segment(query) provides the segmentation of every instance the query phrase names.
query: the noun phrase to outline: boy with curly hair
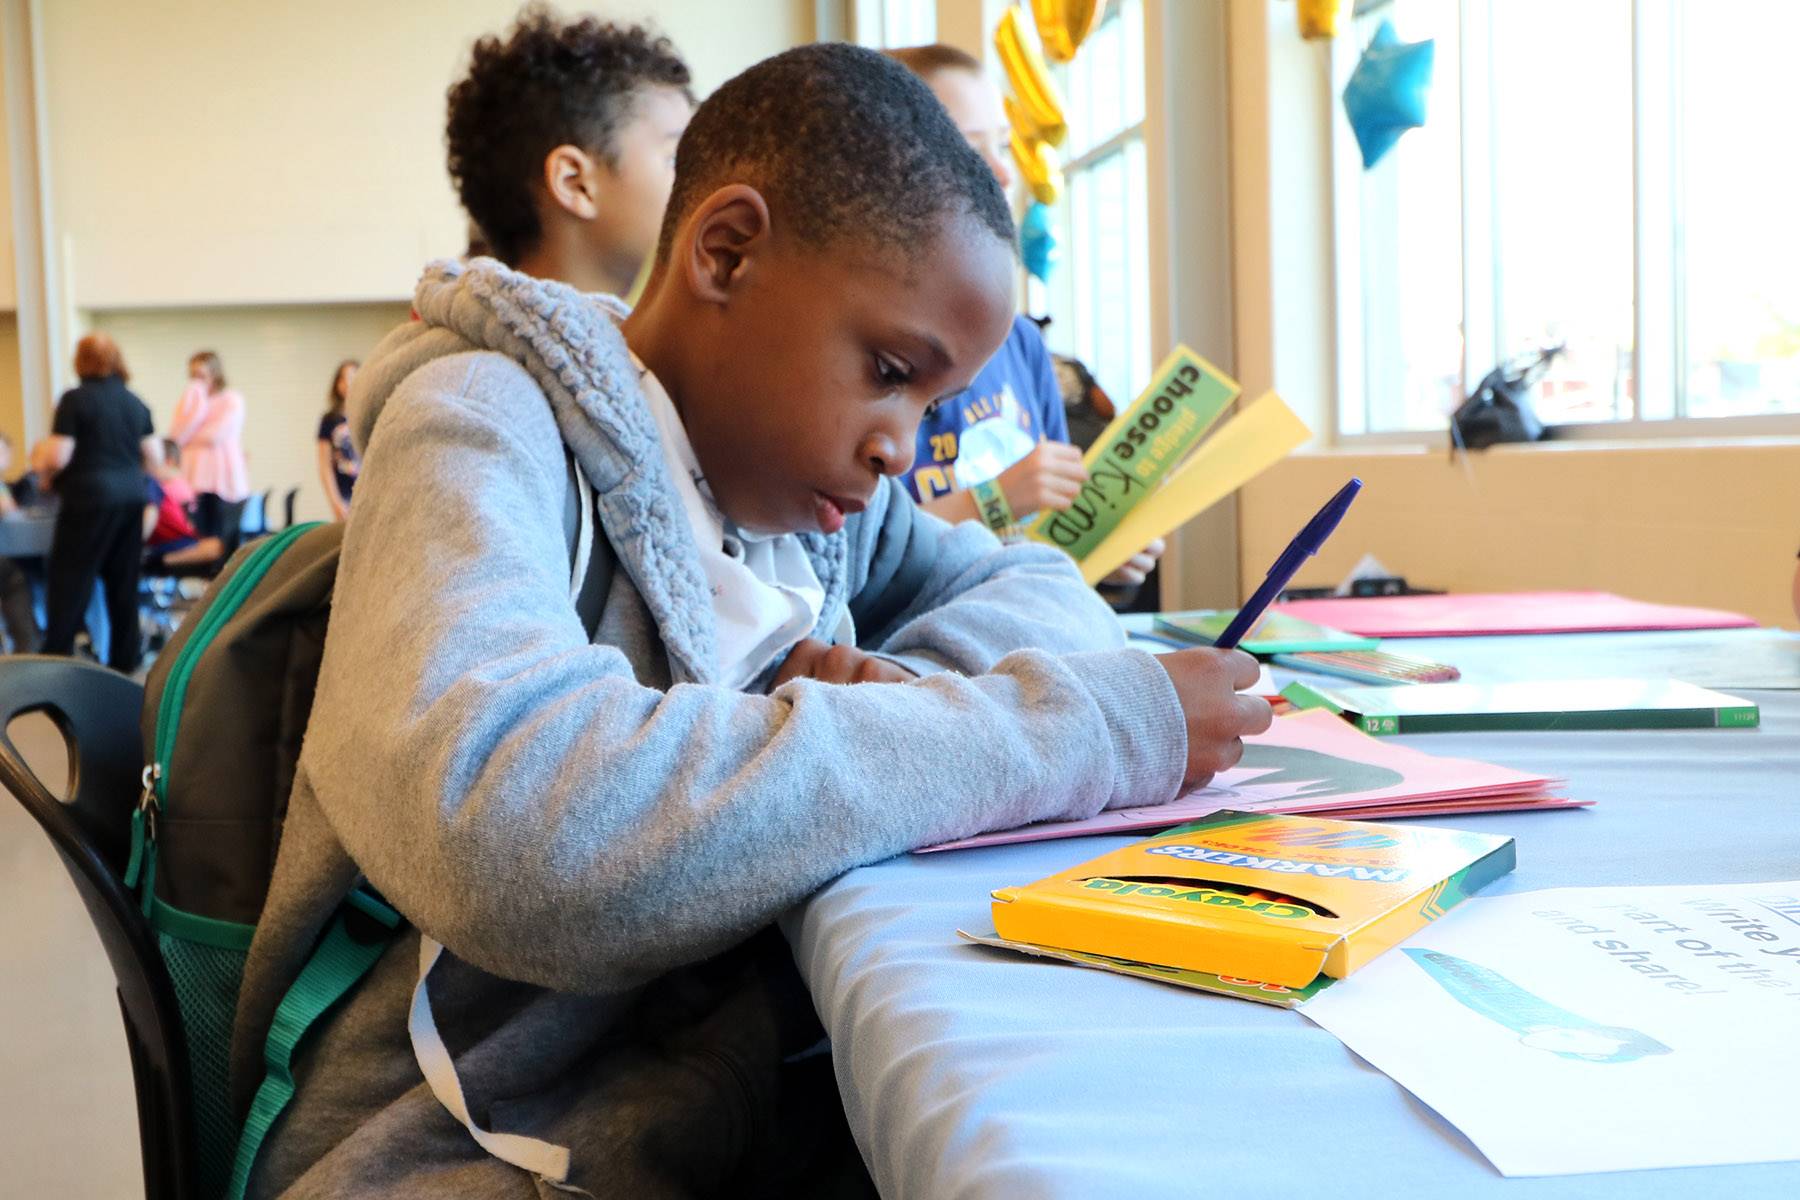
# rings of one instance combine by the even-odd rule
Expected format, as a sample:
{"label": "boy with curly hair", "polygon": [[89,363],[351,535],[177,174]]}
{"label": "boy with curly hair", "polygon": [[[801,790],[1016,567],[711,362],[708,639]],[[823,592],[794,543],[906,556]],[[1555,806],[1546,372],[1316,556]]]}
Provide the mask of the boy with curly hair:
{"label": "boy with curly hair", "polygon": [[636,25],[620,26],[590,17],[564,22],[540,5],[525,8],[507,35],[482,37],[474,44],[468,71],[448,92],[447,165],[459,198],[492,255],[528,275],[565,282],[583,291],[625,296],[654,250],[673,179],[675,148],[694,108],[688,69],[668,40]]}
{"label": "boy with curly hair", "polygon": [[[322,665],[273,876],[246,968],[233,1047],[234,1095],[247,1106],[278,1004],[346,888],[361,875],[410,923],[346,1000],[314,1027],[293,1061],[294,1096],[256,1162],[249,1193],[296,1198],[822,1196],[831,1148],[848,1146],[817,1023],[774,920],[838,874],[908,849],[988,829],[1161,801],[1236,761],[1243,736],[1269,724],[1265,702],[1233,694],[1257,673],[1244,654],[1197,649],[1156,658],[1125,648],[1117,622],[1059,550],[1001,543],[974,522],[952,527],[919,510],[900,487],[925,408],[965,388],[1011,325],[1013,223],[998,185],[921,82],[879,53],[828,43],[797,48],[748,69],[701,104],[682,140],[652,276],[636,309],[484,260],[431,266],[414,297],[420,319],[389,334],[357,376],[348,412],[364,462],[337,576]],[[593,632],[579,615],[594,555],[611,560]]]}

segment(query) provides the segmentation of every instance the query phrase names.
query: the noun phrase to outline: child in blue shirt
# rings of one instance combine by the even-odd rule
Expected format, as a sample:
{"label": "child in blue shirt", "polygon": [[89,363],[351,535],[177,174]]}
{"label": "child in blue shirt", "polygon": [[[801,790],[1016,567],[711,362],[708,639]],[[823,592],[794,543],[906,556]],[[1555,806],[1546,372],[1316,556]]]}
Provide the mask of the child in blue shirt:
{"label": "child in blue shirt", "polygon": [[[952,522],[983,518],[968,484],[957,481],[955,468],[963,433],[972,425],[1002,412],[1001,396],[1010,395],[1020,427],[1038,443],[995,478],[1012,517],[1021,519],[1044,509],[1062,509],[1074,500],[1086,478],[1081,451],[1071,445],[1062,400],[1052,361],[1036,325],[1019,315],[997,355],[980,371],[968,391],[928,413],[920,428],[914,470],[904,481],[916,500],[935,515]],[[977,60],[954,46],[936,44],[891,51],[889,55],[924,79],[973,149],[979,153],[1004,191],[1009,193],[1014,181],[1007,122],[998,91]],[[1142,583],[1165,549],[1159,538],[1106,579],[1105,584],[1132,589]]]}

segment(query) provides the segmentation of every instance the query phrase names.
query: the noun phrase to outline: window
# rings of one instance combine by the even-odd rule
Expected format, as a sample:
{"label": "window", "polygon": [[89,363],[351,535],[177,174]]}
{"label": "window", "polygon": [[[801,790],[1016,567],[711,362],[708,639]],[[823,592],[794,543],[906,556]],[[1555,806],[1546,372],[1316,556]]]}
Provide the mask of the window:
{"label": "window", "polygon": [[855,0],[855,25],[860,43],[876,48],[896,48],[929,44],[937,41],[937,0]]}
{"label": "window", "polygon": [[1782,58],[1800,32],[1800,7],[1783,0],[1739,0],[1728,6],[1649,0],[1395,0],[1359,19],[1333,49],[1333,93],[1338,95],[1380,19],[1391,19],[1403,41],[1436,40],[1436,61],[1426,126],[1406,134],[1384,160],[1366,172],[1338,103],[1333,143],[1340,308],[1340,433],[1441,430],[1469,387],[1499,362],[1552,345],[1563,349],[1534,394],[1538,414],[1548,423],[1629,431],[1661,420],[1800,413],[1800,243],[1783,211],[1800,178],[1800,166],[1781,144],[1778,116],[1800,104],[1800,78]]}
{"label": "window", "polygon": [[1678,114],[1672,156],[1678,268],[1682,276],[1675,325],[1679,342],[1682,415],[1713,417],[1800,409],[1800,232],[1795,229],[1794,197],[1800,194],[1800,167],[1787,132],[1789,118],[1800,105],[1800,81],[1790,53],[1800,35],[1800,6],[1785,0],[1740,0],[1730,5],[1674,4],[1668,108]]}
{"label": "window", "polygon": [[1030,281],[1027,309],[1052,317],[1045,337],[1053,350],[1080,359],[1122,409],[1148,383],[1152,365],[1150,358],[1148,207],[1144,123],[1145,119],[1144,44],[1142,0],[1117,0],[1070,64],[1055,70],[1070,131],[1062,148],[1065,194],[1050,211],[1060,257],[1046,287]]}
{"label": "window", "polygon": [[[1145,89],[1143,0],[1111,0],[1101,24],[1084,43],[1071,64],[1051,66],[1063,100],[1069,134],[1060,150],[1065,182],[1062,196],[1049,212],[1059,255],[1047,285],[1027,279],[1025,311],[1052,318],[1045,339],[1054,351],[1080,359],[1121,407],[1148,383],[1150,372],[1148,205],[1144,123]],[[938,36],[935,0],[856,0],[857,28],[873,46],[890,47],[929,43]]]}

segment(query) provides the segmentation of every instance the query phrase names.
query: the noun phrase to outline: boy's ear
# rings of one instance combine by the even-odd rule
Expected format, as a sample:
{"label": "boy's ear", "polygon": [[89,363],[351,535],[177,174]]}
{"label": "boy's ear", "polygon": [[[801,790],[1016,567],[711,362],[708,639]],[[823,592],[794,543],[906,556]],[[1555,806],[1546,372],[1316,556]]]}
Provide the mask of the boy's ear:
{"label": "boy's ear", "polygon": [[543,184],[553,205],[583,220],[593,220],[599,215],[598,178],[600,164],[584,150],[572,144],[562,144],[550,151],[543,162]]}
{"label": "boy's ear", "polygon": [[746,184],[730,184],[712,193],[699,204],[689,218],[690,236],[681,243],[685,251],[680,267],[694,296],[704,302],[721,303],[747,278],[757,254],[766,246],[771,224],[767,204],[760,192]]}

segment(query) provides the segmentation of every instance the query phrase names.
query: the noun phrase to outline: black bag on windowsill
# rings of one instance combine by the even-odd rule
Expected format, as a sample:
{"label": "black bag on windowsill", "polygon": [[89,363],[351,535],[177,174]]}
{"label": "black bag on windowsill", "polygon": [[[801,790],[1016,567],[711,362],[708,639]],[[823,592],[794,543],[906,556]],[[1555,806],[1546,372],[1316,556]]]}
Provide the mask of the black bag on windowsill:
{"label": "black bag on windowsill", "polygon": [[1531,401],[1531,391],[1565,347],[1558,345],[1528,352],[1500,365],[1488,373],[1451,417],[1452,449],[1479,450],[1500,443],[1537,441],[1545,437],[1545,427],[1535,414]]}

